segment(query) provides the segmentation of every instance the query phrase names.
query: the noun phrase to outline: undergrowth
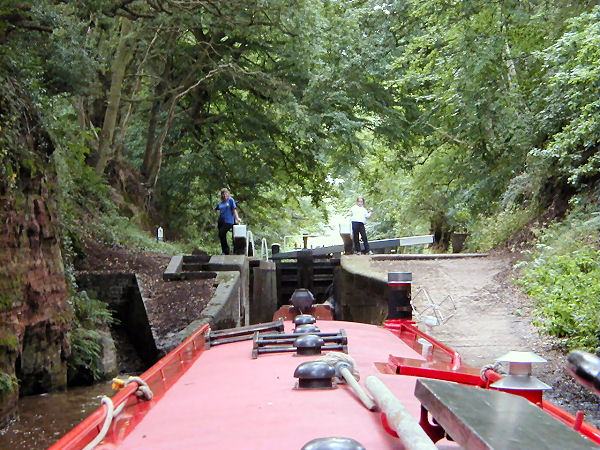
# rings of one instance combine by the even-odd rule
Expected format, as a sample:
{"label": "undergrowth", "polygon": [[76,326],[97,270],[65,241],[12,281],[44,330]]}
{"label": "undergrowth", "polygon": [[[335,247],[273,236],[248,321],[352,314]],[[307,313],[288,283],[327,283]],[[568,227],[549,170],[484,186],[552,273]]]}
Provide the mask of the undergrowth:
{"label": "undergrowth", "polygon": [[71,356],[68,363],[70,374],[88,373],[94,381],[100,380],[102,375],[101,364],[101,358],[103,350],[102,340],[105,336],[107,327],[114,322],[110,310],[105,303],[88,296],[87,292],[83,291],[75,294],[72,298],[74,310],[74,322],[75,326],[70,333],[70,338],[72,350]]}
{"label": "undergrowth", "polygon": [[5,394],[10,392],[14,392],[18,386],[18,381],[15,375],[10,374],[0,371],[0,394]]}
{"label": "undergrowth", "polygon": [[534,208],[527,208],[523,209],[515,207],[506,209],[498,214],[488,217],[481,217],[472,225],[470,235],[466,243],[469,250],[476,251],[486,251],[495,248],[504,244],[514,235],[525,227],[537,214]]}
{"label": "undergrowth", "polygon": [[532,260],[520,264],[522,276],[517,282],[535,300],[536,306],[534,323],[547,334],[561,338],[566,349],[579,348],[594,352],[598,351],[600,326],[599,314],[600,308],[600,253],[597,242],[600,223],[600,214],[584,209],[577,209],[564,220],[554,224],[540,233],[539,241],[532,253]]}
{"label": "undergrowth", "polygon": [[88,230],[92,233],[95,239],[102,242],[107,246],[130,247],[143,250],[173,254],[183,253],[186,244],[175,242],[158,241],[154,235],[141,228],[135,221],[119,215],[115,210],[108,213],[97,218],[87,226]]}

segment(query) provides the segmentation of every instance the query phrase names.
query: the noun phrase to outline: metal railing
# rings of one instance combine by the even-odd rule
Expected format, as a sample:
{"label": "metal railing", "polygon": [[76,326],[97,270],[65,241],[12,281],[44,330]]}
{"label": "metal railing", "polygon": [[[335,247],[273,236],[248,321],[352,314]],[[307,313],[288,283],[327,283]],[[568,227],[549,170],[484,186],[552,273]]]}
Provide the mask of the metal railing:
{"label": "metal railing", "polygon": [[269,261],[268,246],[266,238],[262,238],[261,242],[261,246],[260,259],[262,260]]}

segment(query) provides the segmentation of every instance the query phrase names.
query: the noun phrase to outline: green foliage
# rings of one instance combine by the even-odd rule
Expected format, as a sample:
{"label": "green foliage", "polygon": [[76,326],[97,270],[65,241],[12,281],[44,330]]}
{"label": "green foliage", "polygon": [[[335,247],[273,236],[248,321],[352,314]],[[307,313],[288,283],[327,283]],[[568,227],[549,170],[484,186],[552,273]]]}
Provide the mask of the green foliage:
{"label": "green foliage", "polygon": [[[3,193],[16,187],[22,182],[21,178],[29,176],[33,177],[43,171],[45,162],[43,155],[45,149],[49,154],[52,149],[46,148],[48,143],[41,140],[41,135],[27,127],[38,122],[37,112],[33,107],[28,96],[24,91],[24,87],[20,85],[11,77],[0,71],[0,188]],[[29,137],[29,141],[25,140],[25,136]]]}
{"label": "green foliage", "polygon": [[566,32],[557,41],[536,55],[541,61],[545,70],[542,82],[537,90],[536,95],[545,99],[545,104],[540,112],[537,127],[553,133],[543,146],[531,150],[529,163],[534,167],[543,167],[547,175],[560,177],[576,188],[588,187],[590,180],[598,179],[600,164],[598,148],[600,144],[600,126],[598,120],[600,109],[600,100],[598,96],[598,81],[600,77],[600,35],[598,31],[598,17],[600,13],[600,6],[596,6],[594,10],[580,15],[569,20]]}
{"label": "green foliage", "polygon": [[536,323],[542,327],[546,333],[561,338],[565,338],[565,345],[568,349],[577,348],[583,348],[592,351],[597,351],[599,326],[598,321],[598,312],[600,308],[600,290],[597,281],[600,276],[600,270],[598,263],[600,252],[592,249],[583,249],[572,254],[551,256],[537,264],[526,272],[521,282],[527,293],[533,297],[538,303],[537,314],[540,318]]}
{"label": "green foliage", "polygon": [[410,230],[469,231],[472,248],[484,250],[503,244],[552,202],[565,203],[573,193],[591,188],[598,179],[599,113],[597,82],[600,77],[598,57],[600,45],[597,27],[598,7],[588,3],[555,2],[550,8],[545,2],[515,3],[495,3],[473,0],[450,6],[433,0],[420,0],[380,6],[376,10],[387,9],[394,41],[387,60],[394,75],[394,93],[409,119],[408,123],[396,122],[404,129],[394,147],[372,145],[358,169],[363,192],[368,192],[386,214],[379,218],[385,235],[393,229]]}
{"label": "green foliage", "polygon": [[17,389],[18,385],[18,381],[15,375],[10,374],[0,371],[0,394],[8,393],[13,392]]}
{"label": "green foliage", "polygon": [[13,333],[5,329],[0,329],[0,347],[4,347],[11,351],[17,351],[19,342],[17,336]]}
{"label": "green foliage", "polygon": [[562,255],[577,251],[583,247],[593,247],[597,245],[598,232],[600,229],[600,214],[596,206],[589,202],[589,198],[583,197],[575,197],[572,202],[572,209],[565,219],[548,225],[543,231],[539,233],[539,241],[537,245],[537,249],[547,255]]}
{"label": "green foliage", "polygon": [[536,210],[529,208],[521,208],[512,207],[504,210],[492,216],[486,217],[481,215],[478,221],[474,221],[470,227],[470,236],[468,242],[468,248],[474,251],[487,251],[503,245],[532,222],[538,215]]}
{"label": "green foliage", "polygon": [[[341,176],[351,186],[342,193],[366,195],[375,210],[373,236],[384,237],[439,231],[469,231],[472,248],[485,250],[502,244],[556,198],[564,203],[572,193],[591,188],[598,179],[600,168],[597,81],[600,76],[597,24],[598,7],[588,2],[494,2],[470,0],[453,4],[430,0],[381,3],[370,1],[333,2],[280,0],[221,4],[217,10],[209,3],[171,3],[166,11],[159,3],[133,0],[125,6],[92,0],[78,3],[43,0],[25,9],[11,1],[0,7],[1,70],[20,78],[43,114],[45,126],[57,147],[54,159],[59,175],[61,218],[67,248],[77,253],[82,240],[94,236],[110,245],[133,245],[155,250],[175,251],[177,247],[156,243],[151,224],[160,224],[172,234],[206,250],[218,251],[213,207],[220,187],[229,186],[247,223],[272,242],[302,231],[317,230],[329,213],[322,200],[338,195],[330,179]],[[135,44],[120,95],[120,112],[110,150],[109,177],[92,169],[102,134],[113,61],[119,38],[120,17],[135,16],[130,38]],[[14,131],[19,125],[17,108],[3,108],[0,132],[0,167],[3,182],[14,183],[19,172],[8,149],[18,148]],[[146,195],[129,196],[119,169],[132,166]],[[160,170],[156,185],[147,174],[150,155]],[[35,166],[26,154],[18,164]]]}
{"label": "green foliage", "polygon": [[598,337],[600,330],[600,319],[598,315],[600,308],[600,264],[600,253],[594,244],[600,224],[600,216],[577,210],[563,222],[555,224],[542,233],[532,261],[522,264],[522,277],[517,281],[536,302],[537,323],[546,333],[563,339],[564,346],[569,349],[580,348],[595,352],[598,347]]}
{"label": "green foliage", "polygon": [[76,113],[71,104],[63,97],[56,97],[46,106],[54,111],[52,117],[46,119],[46,124],[57,146],[53,159],[57,172],[59,196],[60,217],[63,233],[65,257],[70,260],[79,250],[82,240],[92,236],[108,245],[131,246],[151,250],[177,253],[181,248],[169,243],[159,243],[152,232],[144,231],[144,218],[124,217],[119,209],[118,201],[125,202],[117,197],[115,190],[107,183],[106,179],[87,164],[86,160],[90,153],[89,143],[92,138],[91,134],[71,126]]}
{"label": "green foliage", "polygon": [[110,324],[114,322],[110,311],[105,303],[88,296],[87,292],[81,291],[72,296],[72,300],[74,309],[74,327],[69,334],[72,350],[70,358],[68,362],[69,370],[75,373],[83,371],[91,374],[93,380],[98,380],[101,374],[100,365],[100,361],[102,349],[102,340],[106,327]]}

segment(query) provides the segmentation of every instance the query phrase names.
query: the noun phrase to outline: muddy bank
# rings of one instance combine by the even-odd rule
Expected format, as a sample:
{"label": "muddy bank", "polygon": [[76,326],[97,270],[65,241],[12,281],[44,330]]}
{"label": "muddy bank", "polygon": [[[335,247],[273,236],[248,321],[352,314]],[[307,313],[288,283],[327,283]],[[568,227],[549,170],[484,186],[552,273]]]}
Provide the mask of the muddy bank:
{"label": "muddy bank", "polygon": [[185,328],[190,323],[200,318],[202,312],[212,297],[215,291],[212,280],[204,280],[163,281],[163,273],[169,263],[171,256],[166,254],[105,247],[93,242],[86,242],[86,249],[87,257],[77,262],[76,268],[79,272],[124,273],[136,274],[140,284],[140,288],[157,347],[162,350],[162,343],[167,335]]}

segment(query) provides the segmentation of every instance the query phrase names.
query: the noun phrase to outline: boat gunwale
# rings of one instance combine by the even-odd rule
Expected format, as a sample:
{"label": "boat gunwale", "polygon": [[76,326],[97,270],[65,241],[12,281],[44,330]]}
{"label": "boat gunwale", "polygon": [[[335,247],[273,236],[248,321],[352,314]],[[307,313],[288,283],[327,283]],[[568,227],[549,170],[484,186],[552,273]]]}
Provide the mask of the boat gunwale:
{"label": "boat gunwale", "polygon": [[[196,359],[198,359],[205,350],[206,333],[211,329],[209,324],[203,324],[170,352],[141,374],[140,378],[150,386],[160,383],[161,393],[154,392],[155,396],[152,402],[158,401],[161,396],[186,372]],[[105,421],[109,406],[103,404],[49,448],[49,450],[80,449],[92,442],[100,432]],[[112,400],[115,410],[125,403],[125,408],[132,407],[136,408],[142,403],[147,403],[146,400],[139,399],[135,394],[139,386],[137,382],[133,381],[113,396]],[[178,358],[179,364],[176,371],[165,377],[165,369],[172,366]],[[135,426],[125,427],[125,433],[118,437],[124,438]],[[184,352],[192,354],[187,358],[183,359]],[[107,436],[114,432],[112,424]],[[143,416],[136,416],[137,423]]]}

